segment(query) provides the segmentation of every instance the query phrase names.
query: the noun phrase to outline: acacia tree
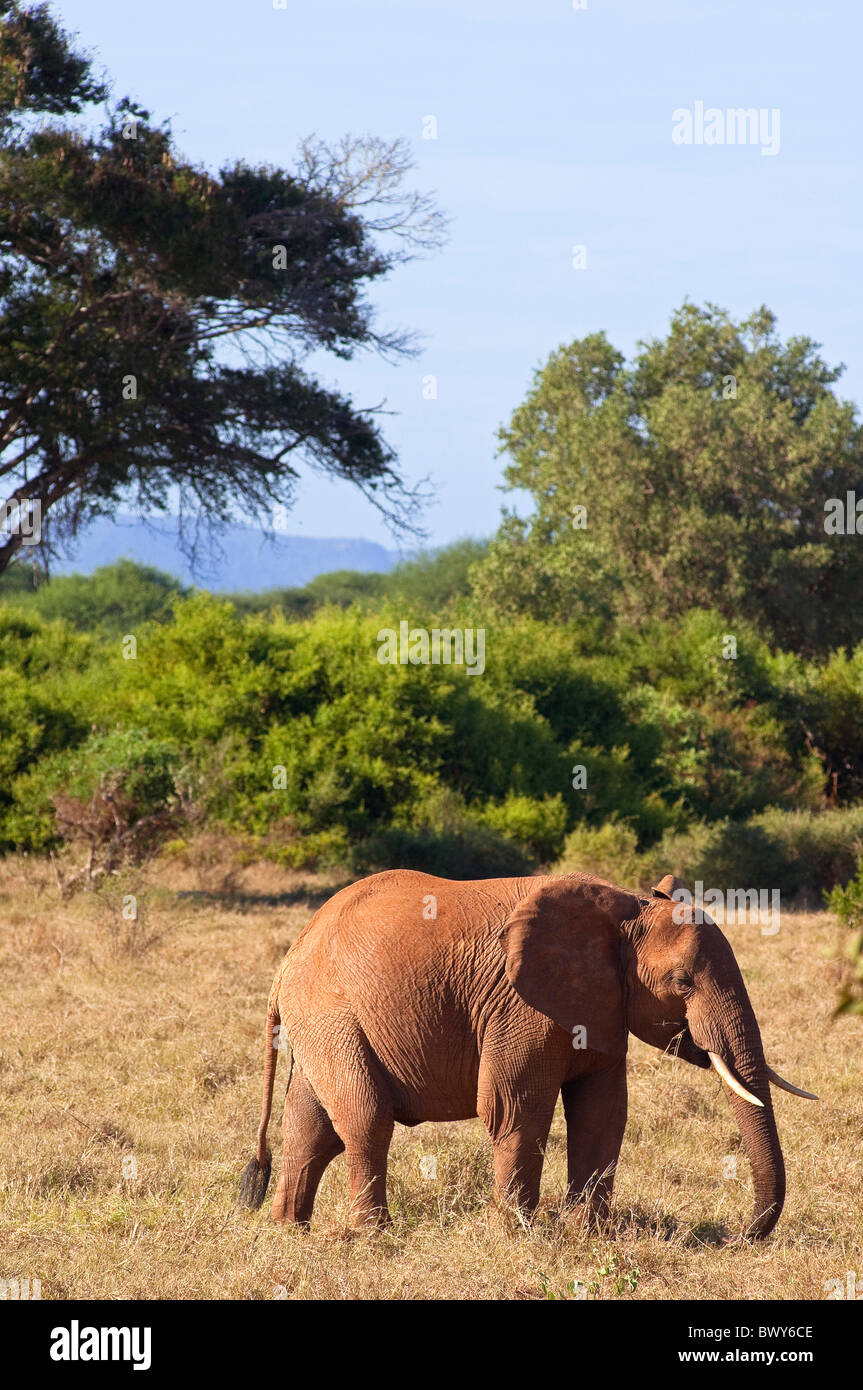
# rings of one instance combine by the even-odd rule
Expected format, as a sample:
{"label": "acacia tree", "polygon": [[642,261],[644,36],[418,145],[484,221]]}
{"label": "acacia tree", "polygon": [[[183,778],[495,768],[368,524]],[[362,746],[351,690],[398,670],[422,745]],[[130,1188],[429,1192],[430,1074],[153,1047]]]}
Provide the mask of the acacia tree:
{"label": "acacia tree", "polygon": [[212,174],[179,155],[167,125],[153,125],[148,111],[127,98],[109,106],[109,89],[54,21],[47,7],[0,0],[0,523],[0,573],[22,544],[21,514],[38,502],[49,550],[97,515],[111,513],[120,502],[153,511],[179,500],[186,549],[193,549],[199,521],[218,526],[237,503],[261,521],[294,499],[300,461],[357,485],[397,528],[414,526],[416,496],[404,483],[374,415],[313,378],[301,366],[310,350],[323,348],[343,359],[366,347],[390,357],[413,350],[409,334],[378,332],[364,290],[398,263],[439,245],[443,222],[430,197],[405,191],[410,159],[403,143],[347,138],[334,149],[312,139],[302,146],[293,172],[238,163]]}
{"label": "acacia tree", "polygon": [[773,316],[764,307],[739,324],[718,308],[686,304],[674,315],[667,338],[645,343],[629,365],[600,333],[559,348],[535,375],[531,391],[498,436],[508,460],[506,485],[530,492],[534,508],[527,518],[508,512],[486,558],[473,571],[479,599],[499,613],[525,611],[558,621],[587,612],[636,624],[653,617],[673,618],[697,607],[717,609],[730,621],[746,619],[779,644],[803,652],[815,652],[863,639],[863,535],[832,532],[835,509],[826,505],[855,489],[863,501],[863,435],[853,407],[830,390],[842,370],[826,365],[806,337],[780,341]]}

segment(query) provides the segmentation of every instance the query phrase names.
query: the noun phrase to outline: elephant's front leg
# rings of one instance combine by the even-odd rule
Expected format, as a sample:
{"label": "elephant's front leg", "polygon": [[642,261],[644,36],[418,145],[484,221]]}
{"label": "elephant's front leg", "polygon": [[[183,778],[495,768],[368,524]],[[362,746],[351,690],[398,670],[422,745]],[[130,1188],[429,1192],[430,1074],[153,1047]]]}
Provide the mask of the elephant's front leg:
{"label": "elephant's front leg", "polygon": [[512,1120],[499,1124],[488,1124],[493,1144],[495,1198],[507,1205],[512,1205],[527,1216],[534,1214],[539,1200],[541,1176],[547,1139],[553,1116],[556,1097],[551,1097],[549,1103],[539,1108],[521,1109]]}
{"label": "elephant's front leg", "polygon": [[566,1201],[590,1222],[605,1219],[608,1213],[616,1166],[626,1124],[627,1112],[626,1060],[622,1059],[607,1069],[573,1079],[562,1086],[562,1096],[567,1127],[568,1184]]}

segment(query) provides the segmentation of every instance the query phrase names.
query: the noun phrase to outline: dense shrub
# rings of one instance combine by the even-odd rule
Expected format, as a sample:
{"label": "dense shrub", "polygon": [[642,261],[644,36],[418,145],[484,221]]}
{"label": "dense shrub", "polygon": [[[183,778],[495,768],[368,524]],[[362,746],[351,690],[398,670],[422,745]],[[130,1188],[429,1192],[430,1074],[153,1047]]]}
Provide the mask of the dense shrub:
{"label": "dense shrub", "polygon": [[600,827],[577,827],[567,838],[562,856],[555,866],[557,872],[586,871],[646,888],[670,871],[691,885],[700,880],[705,888],[731,889],[738,888],[778,889],[786,900],[796,899],[819,905],[823,889],[849,881],[863,847],[863,806],[820,812],[788,812],[773,808],[744,821],[696,822],[686,829],[668,832],[648,850],[639,851],[636,833],[626,824],[610,822]]}
{"label": "dense shrub", "polygon": [[[527,869],[552,862],[636,879],[673,870],[715,882],[772,884],[794,894],[845,879],[853,869],[854,799],[863,781],[863,647],[816,663],[773,651],[743,626],[736,633],[736,655],[728,657],[726,623],[714,614],[694,611],[679,621],[611,632],[597,619],[567,627],[524,617],[486,627],[484,673],[471,675],[463,665],[380,664],[380,629],[423,620],[401,607],[326,606],[300,622],[277,610],[242,614],[232,602],[195,592],[125,632],[85,634],[15,604],[0,606],[0,846],[43,850],[95,815],[106,787],[130,818],[188,818],[254,838],[266,853],[292,864],[423,864],[465,875]],[[485,626],[468,595],[454,596],[449,625]]]}
{"label": "dense shrub", "polygon": [[808,744],[821,761],[831,795],[847,800],[863,798],[863,642],[850,653],[840,648],[821,666],[813,664],[807,668],[804,688],[796,701],[798,722]]}
{"label": "dense shrub", "polygon": [[580,825],[567,837],[562,857],[554,866],[555,872],[565,873],[578,872],[589,873],[633,887],[647,887],[652,872],[648,858],[638,852],[638,838],[634,830],[624,822],[610,820],[598,827]]}
{"label": "dense shrub", "polygon": [[71,574],[51,579],[19,561],[0,578],[0,596],[14,606],[47,619],[61,618],[76,628],[87,632],[126,633],[144,621],[169,619],[173,597],[185,591],[179,581],[157,569],[127,559],[96,569],[91,575]]}
{"label": "dense shrub", "polygon": [[562,847],[567,817],[566,807],[561,796],[547,797],[540,801],[523,796],[510,794],[502,803],[489,803],[480,814],[481,822],[513,842],[526,848],[532,858],[545,863],[555,857]]}
{"label": "dense shrub", "polygon": [[814,814],[806,811],[787,813],[774,808],[758,814],[745,823],[723,822],[713,827],[701,857],[693,866],[693,876],[722,888],[733,886],[754,886],[780,889],[785,898],[802,897],[813,905],[820,904],[822,890],[847,880],[853,873],[858,852],[863,845],[863,806]]}
{"label": "dense shrub", "polygon": [[400,816],[396,824],[379,830],[361,841],[352,855],[351,864],[356,872],[371,872],[395,866],[418,869],[443,876],[464,879],[529,873],[531,861],[523,846],[466,809],[458,795],[444,788],[438,788],[426,797],[409,824],[406,817]]}
{"label": "dense shrub", "polygon": [[183,799],[178,789],[178,759],[172,747],[151,738],[144,730],[128,728],[93,734],[76,748],[57,751],[36,762],[16,782],[16,798],[6,817],[8,838],[32,848],[43,849],[59,838],[71,843],[84,842],[98,851],[113,846],[137,855],[156,846],[174,824]]}

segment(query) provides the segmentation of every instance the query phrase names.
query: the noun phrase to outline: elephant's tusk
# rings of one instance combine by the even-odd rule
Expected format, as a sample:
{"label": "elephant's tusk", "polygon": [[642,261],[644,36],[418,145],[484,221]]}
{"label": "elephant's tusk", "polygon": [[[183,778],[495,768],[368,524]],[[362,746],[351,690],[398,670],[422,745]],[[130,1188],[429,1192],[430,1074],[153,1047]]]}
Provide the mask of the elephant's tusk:
{"label": "elephant's tusk", "polygon": [[776,1086],[794,1095],[804,1098],[814,1100],[820,1099],[815,1095],[799,1088],[786,1081],[771,1068],[766,1068],[769,1080]]}
{"label": "elephant's tusk", "polygon": [[758,1107],[763,1108],[763,1102],[745,1089],[741,1083],[717,1054],[708,1051],[708,1056],[713,1066],[723,1081],[742,1099]]}

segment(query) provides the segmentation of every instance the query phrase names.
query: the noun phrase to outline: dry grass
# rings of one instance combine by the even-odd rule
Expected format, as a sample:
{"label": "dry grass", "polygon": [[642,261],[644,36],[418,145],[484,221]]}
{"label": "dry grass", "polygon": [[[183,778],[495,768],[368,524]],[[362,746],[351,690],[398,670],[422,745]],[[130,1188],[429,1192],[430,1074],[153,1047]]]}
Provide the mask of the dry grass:
{"label": "dry grass", "polygon": [[[348,1237],[344,1159],[334,1162],[322,1183],[311,1233],[271,1225],[266,1214],[236,1210],[237,1179],[253,1148],[259,1105],[261,1038],[266,997],[274,968],[296,933],[334,884],[257,865],[242,871],[218,893],[196,891],[202,866],[171,864],[136,883],[115,880],[109,895],[84,894],[60,903],[48,865],[21,860],[0,865],[0,939],[3,1021],[0,1043],[0,1277],[41,1278],[44,1298],[273,1298],[471,1299],[564,1297],[577,1279],[597,1298],[824,1299],[824,1282],[854,1269],[863,1280],[863,1024],[850,1018],[829,1022],[838,982],[835,924],[828,914],[784,915],[779,936],[763,937],[756,926],[727,927],[751,989],[770,1059],[781,1072],[822,1097],[817,1106],[777,1092],[777,1111],[788,1167],[789,1199],[776,1233],[764,1246],[724,1249],[719,1241],[749,1214],[749,1171],[741,1153],[738,1178],[727,1176],[728,1156],[740,1153],[737,1132],[719,1081],[632,1042],[630,1119],[617,1182],[614,1226],[602,1239],[565,1228],[554,1217],[565,1180],[565,1130],[559,1113],[549,1142],[540,1215],[528,1230],[489,1209],[490,1147],[479,1122],[397,1129],[390,1163],[391,1232]],[[122,893],[136,893],[141,907],[137,923],[122,915]],[[423,1177],[421,1156],[437,1157],[437,1177]]]}

